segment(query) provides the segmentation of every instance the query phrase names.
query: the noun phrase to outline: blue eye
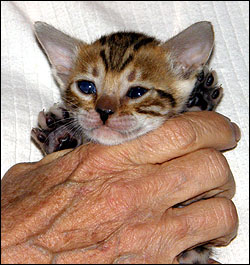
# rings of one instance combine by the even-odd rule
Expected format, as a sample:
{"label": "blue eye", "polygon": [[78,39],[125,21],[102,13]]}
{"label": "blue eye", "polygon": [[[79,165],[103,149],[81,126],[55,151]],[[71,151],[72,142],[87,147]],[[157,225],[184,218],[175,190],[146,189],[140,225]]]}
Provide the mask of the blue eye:
{"label": "blue eye", "polygon": [[139,87],[134,87],[130,88],[128,92],[127,91],[127,96],[131,98],[132,99],[138,98],[144,95],[148,90],[148,89],[141,87],[137,86]]}
{"label": "blue eye", "polygon": [[96,88],[94,84],[95,83],[93,83],[89,81],[86,81],[82,80],[77,82],[78,87],[81,91],[82,92],[86,94],[96,94]]}

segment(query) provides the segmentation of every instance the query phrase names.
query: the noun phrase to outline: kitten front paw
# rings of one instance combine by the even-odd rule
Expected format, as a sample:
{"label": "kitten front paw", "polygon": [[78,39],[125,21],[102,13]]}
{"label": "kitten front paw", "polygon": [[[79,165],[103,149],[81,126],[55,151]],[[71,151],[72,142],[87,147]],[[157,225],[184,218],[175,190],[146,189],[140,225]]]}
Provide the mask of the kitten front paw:
{"label": "kitten front paw", "polygon": [[38,116],[38,128],[33,128],[31,132],[31,136],[45,154],[49,154],[53,152],[65,149],[71,148],[75,148],[83,143],[83,138],[81,128],[77,124],[73,116],[70,112],[66,110],[63,105],[54,104],[49,110],[49,112],[41,111]]}
{"label": "kitten front paw", "polygon": [[216,72],[214,70],[210,71],[206,65],[201,72],[199,74],[194,88],[188,100],[186,107],[186,111],[193,111],[206,110],[210,111],[214,110],[220,101],[222,97],[223,88],[219,85],[217,83],[218,81]]}

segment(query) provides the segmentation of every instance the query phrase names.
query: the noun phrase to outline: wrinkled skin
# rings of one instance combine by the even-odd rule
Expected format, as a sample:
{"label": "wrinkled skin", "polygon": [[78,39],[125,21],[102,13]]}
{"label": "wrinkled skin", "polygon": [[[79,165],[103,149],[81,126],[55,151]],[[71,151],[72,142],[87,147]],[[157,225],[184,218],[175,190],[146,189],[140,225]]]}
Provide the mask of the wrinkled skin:
{"label": "wrinkled skin", "polygon": [[[7,172],[2,181],[2,263],[155,263],[177,263],[177,257],[182,251],[208,241],[213,245],[227,245],[236,235],[238,223],[237,211],[231,200],[235,191],[235,184],[228,163],[219,150],[226,150],[235,147],[240,137],[239,129],[223,116],[212,112],[204,111],[184,114],[168,121],[159,129],[135,140],[119,146],[103,146],[91,143],[73,150],[65,150],[50,154],[37,163],[23,163],[15,165]],[[172,207],[188,200],[193,203],[181,208]],[[194,197],[200,201],[193,202]]]}

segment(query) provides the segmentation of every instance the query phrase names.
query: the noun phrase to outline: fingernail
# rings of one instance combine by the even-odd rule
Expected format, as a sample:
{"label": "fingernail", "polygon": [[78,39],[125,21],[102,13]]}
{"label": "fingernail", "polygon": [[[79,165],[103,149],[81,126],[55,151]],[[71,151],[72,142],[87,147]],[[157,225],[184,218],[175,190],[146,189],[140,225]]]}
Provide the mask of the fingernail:
{"label": "fingernail", "polygon": [[220,115],[224,117],[224,118],[230,122],[231,122],[230,118],[227,117],[220,113]]}
{"label": "fingernail", "polygon": [[232,122],[231,123],[234,131],[235,139],[237,142],[240,140],[241,136],[241,132],[239,128],[236,123]]}

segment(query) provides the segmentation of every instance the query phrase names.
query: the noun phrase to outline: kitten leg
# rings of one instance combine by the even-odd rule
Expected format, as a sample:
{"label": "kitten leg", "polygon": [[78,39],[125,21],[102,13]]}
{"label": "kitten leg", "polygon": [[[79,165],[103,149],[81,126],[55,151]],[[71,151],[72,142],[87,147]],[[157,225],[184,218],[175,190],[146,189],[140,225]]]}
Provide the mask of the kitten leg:
{"label": "kitten leg", "polygon": [[180,264],[208,264],[209,262],[211,251],[212,250],[204,246],[200,246],[193,249],[189,250],[183,252],[179,255],[178,260]]}
{"label": "kitten leg", "polygon": [[74,119],[71,113],[62,105],[54,104],[49,110],[48,112],[41,111],[38,116],[38,122],[39,128],[33,128],[31,132],[31,136],[45,154],[49,154],[53,152],[65,149],[71,148],[75,148],[83,143],[83,137],[80,128],[76,126]]}
{"label": "kitten leg", "polygon": [[186,106],[186,110],[184,111],[194,111],[207,110],[209,111],[214,110],[220,101],[222,97],[223,88],[219,85],[217,83],[217,75],[215,71],[209,71],[208,67],[206,65],[201,72],[199,74],[194,88],[190,96]]}

